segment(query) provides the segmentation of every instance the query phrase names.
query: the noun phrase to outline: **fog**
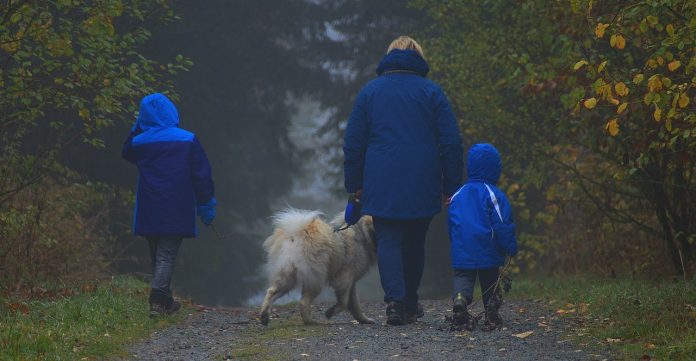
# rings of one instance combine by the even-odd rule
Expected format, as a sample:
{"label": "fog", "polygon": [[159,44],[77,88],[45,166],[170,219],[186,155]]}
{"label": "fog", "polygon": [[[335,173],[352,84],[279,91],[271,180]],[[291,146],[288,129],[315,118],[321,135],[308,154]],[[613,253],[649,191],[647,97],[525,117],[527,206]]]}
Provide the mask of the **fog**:
{"label": "fog", "polygon": [[[238,305],[257,302],[265,286],[263,240],[272,231],[270,218],[274,212],[287,207],[320,210],[331,216],[343,209],[347,197],[342,185],[342,134],[354,97],[362,86],[375,76],[374,70],[390,41],[398,35],[409,34],[423,28],[422,15],[398,1],[235,1],[212,0],[203,2],[179,2],[175,8],[181,19],[169,24],[155,26],[148,46],[142,50],[148,57],[165,62],[180,54],[191,59],[194,64],[190,71],[178,74],[174,81],[182,127],[195,132],[205,148],[212,165],[218,203],[218,214],[213,229],[201,227],[199,238],[184,241],[178,257],[173,284],[176,293],[199,303],[214,305]],[[70,166],[83,171],[89,178],[114,184],[135,191],[136,169],[120,158],[117,150],[128,132],[129,124],[123,124],[106,136],[108,154],[84,152],[70,161]],[[427,297],[442,297],[447,294],[448,244],[444,223],[438,217],[432,223],[427,242],[426,272],[421,292]],[[113,264],[113,271],[147,277],[150,271],[146,242],[129,234],[117,240],[115,246],[120,256]],[[361,299],[382,299],[378,275],[374,270],[360,282]],[[128,214],[117,222],[127,225],[132,215]]]}

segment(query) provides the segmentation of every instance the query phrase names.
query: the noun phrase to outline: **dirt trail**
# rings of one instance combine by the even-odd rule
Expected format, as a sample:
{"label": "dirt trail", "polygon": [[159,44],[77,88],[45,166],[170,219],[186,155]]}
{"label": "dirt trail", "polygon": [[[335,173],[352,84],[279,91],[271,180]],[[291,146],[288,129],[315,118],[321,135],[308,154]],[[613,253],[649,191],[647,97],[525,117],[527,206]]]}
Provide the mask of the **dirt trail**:
{"label": "dirt trail", "polygon": [[[364,303],[365,313],[376,321],[376,325],[356,325],[346,312],[329,321],[323,320],[319,326],[303,326],[295,306],[284,306],[275,310],[269,327],[262,326],[255,319],[255,309],[204,309],[191,313],[183,323],[153,334],[149,339],[131,347],[129,351],[132,360],[358,360],[604,360],[611,359],[608,350],[586,345],[576,345],[568,335],[571,331],[569,321],[559,318],[542,303],[531,301],[506,301],[501,310],[506,326],[501,330],[486,332],[477,329],[471,332],[451,332],[444,319],[451,309],[448,301],[424,301],[425,316],[418,323],[399,327],[384,326],[384,311],[382,303]],[[328,305],[313,305],[314,317],[319,320]],[[534,331],[524,338],[514,336],[529,331]]]}

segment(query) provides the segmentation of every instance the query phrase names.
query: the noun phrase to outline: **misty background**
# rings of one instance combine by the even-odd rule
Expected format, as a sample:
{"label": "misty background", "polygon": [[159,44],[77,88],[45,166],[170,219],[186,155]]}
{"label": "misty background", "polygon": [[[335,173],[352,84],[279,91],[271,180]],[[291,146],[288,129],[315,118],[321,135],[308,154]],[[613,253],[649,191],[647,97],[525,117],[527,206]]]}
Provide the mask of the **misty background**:
{"label": "misty background", "polygon": [[[176,293],[200,303],[219,305],[240,305],[251,299],[265,288],[263,240],[271,233],[271,213],[289,206],[322,211],[331,215],[343,210],[347,196],[342,185],[342,135],[355,95],[365,83],[376,76],[374,70],[392,39],[403,34],[411,34],[426,25],[423,14],[396,1],[234,1],[213,0],[204,2],[179,2],[173,7],[180,20],[152,28],[152,37],[141,51],[153,60],[164,61],[182,54],[194,61],[190,71],[181,73],[174,79],[174,88],[181,98],[176,102],[182,127],[195,132],[203,144],[212,165],[218,203],[218,213],[214,225],[223,238],[201,225],[199,238],[184,241],[178,258],[173,283]],[[92,179],[135,190],[137,169],[121,159],[118,152],[75,151],[78,156],[70,157],[67,164]],[[444,222],[438,218],[433,222],[429,233],[427,267],[423,282],[423,297],[447,295],[448,244]],[[121,250],[112,268],[117,272],[147,276],[150,270],[146,241],[125,236],[118,239],[115,248]],[[382,299],[376,269],[360,283],[363,299]],[[116,149],[127,135],[128,126],[124,124],[104,135],[108,150]],[[121,221],[122,227],[129,226],[131,214],[123,213]]]}

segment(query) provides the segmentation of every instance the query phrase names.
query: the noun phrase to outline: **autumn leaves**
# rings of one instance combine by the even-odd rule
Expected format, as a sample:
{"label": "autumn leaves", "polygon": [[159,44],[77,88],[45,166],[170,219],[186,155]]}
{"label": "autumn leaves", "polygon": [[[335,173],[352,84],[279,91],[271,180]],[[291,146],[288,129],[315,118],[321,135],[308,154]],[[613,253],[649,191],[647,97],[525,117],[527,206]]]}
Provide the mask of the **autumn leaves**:
{"label": "autumn leaves", "polygon": [[[580,75],[584,72],[585,77],[591,81],[585,87],[585,93],[590,95],[579,101],[572,112],[577,115],[580,111],[594,112],[605,119],[604,129],[612,138],[620,134],[620,123],[649,117],[655,122],[664,124],[664,128],[668,133],[674,130],[675,121],[689,124],[694,121],[693,112],[689,112],[690,94],[696,86],[696,77],[690,78],[696,68],[696,61],[694,57],[694,34],[696,26],[696,19],[668,20],[668,24],[664,25],[656,14],[644,15],[645,7],[627,8],[614,15],[609,23],[597,22],[594,27],[594,42],[588,46],[595,54],[595,64],[583,59],[576,62],[572,70]],[[631,118],[629,112],[637,113]],[[607,38],[610,49],[606,47]],[[641,68],[628,67],[637,65]]]}

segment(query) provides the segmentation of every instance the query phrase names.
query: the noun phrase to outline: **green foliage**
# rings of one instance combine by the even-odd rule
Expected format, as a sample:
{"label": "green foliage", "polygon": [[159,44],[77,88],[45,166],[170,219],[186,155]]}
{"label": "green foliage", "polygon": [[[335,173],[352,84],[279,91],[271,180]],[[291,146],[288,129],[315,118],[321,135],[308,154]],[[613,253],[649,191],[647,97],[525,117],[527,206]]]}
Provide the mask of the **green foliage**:
{"label": "green foliage", "polygon": [[[104,148],[103,131],[118,122],[131,123],[141,96],[154,91],[166,92],[171,89],[170,77],[191,65],[190,60],[178,55],[172,63],[161,64],[145,57],[138,52],[151,35],[146,26],[175,19],[168,0],[78,1],[55,0],[38,2],[5,1],[0,4],[0,226],[0,258],[4,259],[0,274],[2,281],[39,281],[47,277],[73,276],[77,273],[91,272],[102,260],[101,251],[108,237],[104,220],[108,215],[109,202],[114,199],[114,189],[86,183],[62,165],[65,153],[84,142],[95,148]],[[88,261],[85,265],[67,262],[73,255],[77,261]]]}
{"label": "green foliage", "polygon": [[[693,246],[696,211],[696,193],[694,132],[693,69],[694,45],[694,3],[687,1],[642,1],[625,5],[587,1],[457,1],[417,0],[415,5],[428,12],[435,22],[424,45],[436,75],[461,116],[461,124],[467,143],[488,141],[500,148],[505,161],[501,187],[509,193],[522,229],[519,265],[526,268],[544,262],[555,269],[580,271],[596,267],[609,274],[617,271],[644,272],[649,269],[663,271],[664,260],[670,260],[673,268],[682,271],[681,259],[692,271],[696,265],[696,250]],[[659,123],[655,121],[654,104],[665,110]],[[666,126],[667,110],[672,109],[670,131]],[[649,28],[641,31],[643,19]]]}
{"label": "green foliage", "polygon": [[4,207],[0,210],[0,284],[9,287],[25,284],[32,285],[48,281],[65,280],[93,276],[100,273],[108,266],[112,249],[111,245],[117,233],[110,226],[114,214],[121,209],[131,207],[132,194],[125,192],[119,192],[116,188],[102,184],[78,183],[81,178],[61,168],[62,173],[58,176],[46,178],[41,182],[25,188],[5,203]]}
{"label": "green foliage", "polygon": [[80,287],[66,287],[53,290],[43,290],[44,294],[38,297],[28,299],[20,296],[0,297],[0,360],[72,360],[97,358],[102,359],[111,355],[122,354],[124,345],[146,336],[153,331],[180,320],[184,312],[167,319],[154,320],[149,318],[147,298],[147,284],[130,278],[116,278],[112,280],[84,285]]}
{"label": "green foliage", "polygon": [[568,336],[579,338],[581,342],[588,342],[585,338],[589,336],[602,343],[612,345],[626,359],[639,359],[646,354],[655,359],[664,360],[689,360],[696,352],[696,306],[692,303],[696,296],[696,281],[665,281],[659,283],[642,279],[632,280],[587,278],[578,278],[523,280],[515,281],[509,297],[520,298],[542,298],[562,316],[573,318],[577,326]]}

